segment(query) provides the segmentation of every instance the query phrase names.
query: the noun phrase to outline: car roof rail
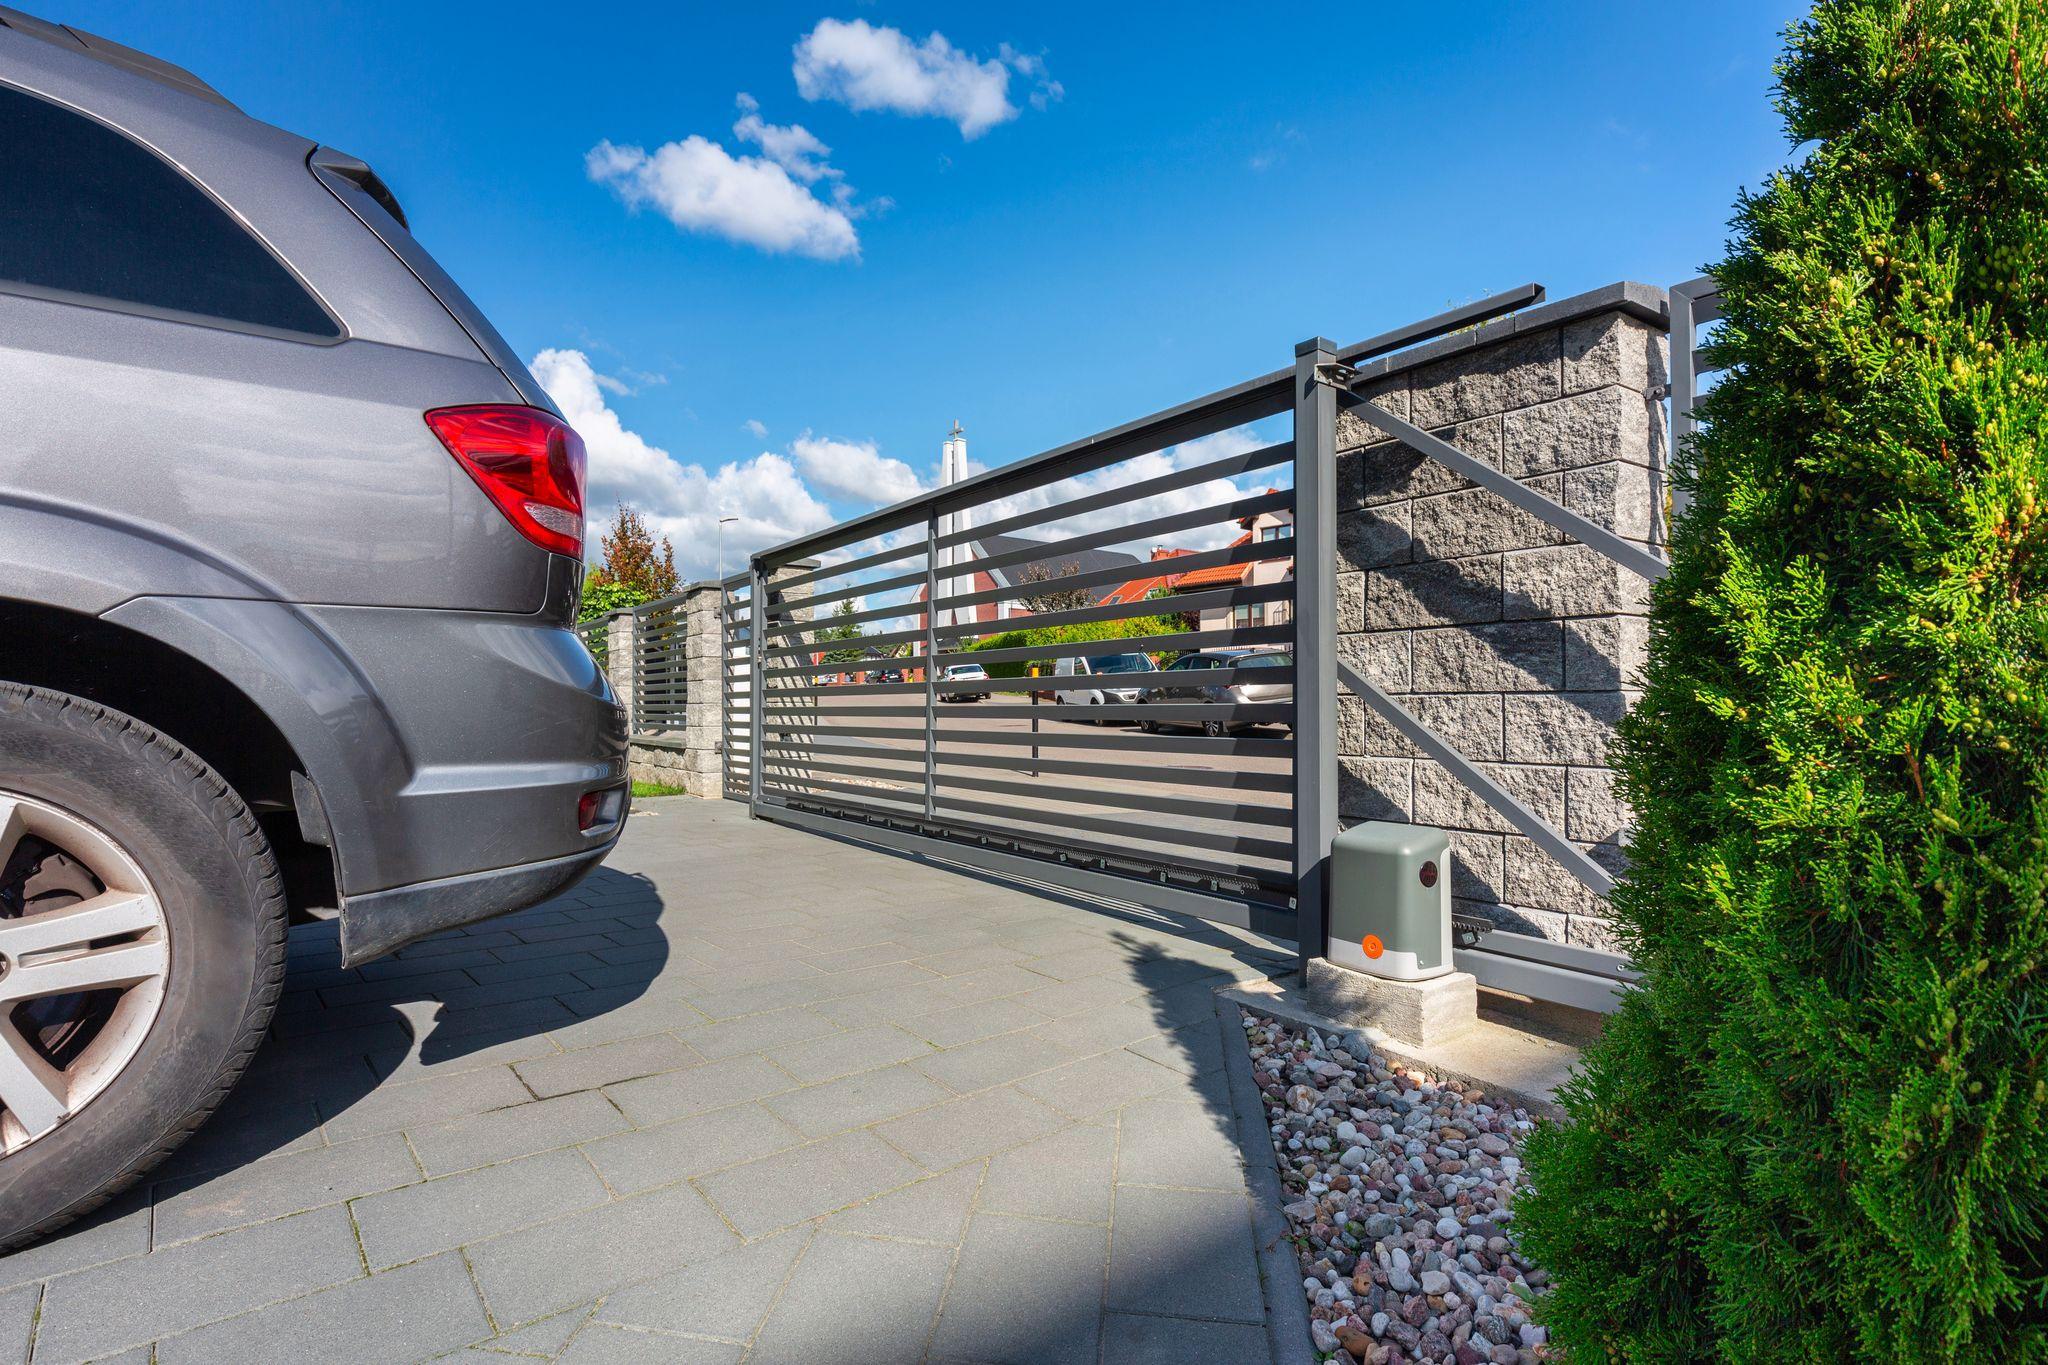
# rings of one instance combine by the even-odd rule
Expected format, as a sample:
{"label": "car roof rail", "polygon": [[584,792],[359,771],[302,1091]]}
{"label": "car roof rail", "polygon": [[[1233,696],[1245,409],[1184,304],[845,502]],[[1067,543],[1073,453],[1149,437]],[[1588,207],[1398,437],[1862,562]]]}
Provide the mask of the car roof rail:
{"label": "car roof rail", "polygon": [[71,26],[49,22],[0,5],[0,26],[111,65],[162,85],[239,112],[238,107],[190,71],[147,54]]}

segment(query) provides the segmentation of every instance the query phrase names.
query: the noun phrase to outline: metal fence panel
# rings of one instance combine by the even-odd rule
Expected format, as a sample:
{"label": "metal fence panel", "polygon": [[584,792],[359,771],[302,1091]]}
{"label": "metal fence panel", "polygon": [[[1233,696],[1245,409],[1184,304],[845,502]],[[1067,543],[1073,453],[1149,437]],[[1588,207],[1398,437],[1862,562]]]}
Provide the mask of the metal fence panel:
{"label": "metal fence panel", "polygon": [[633,713],[637,733],[655,735],[686,730],[690,680],[687,655],[687,612],[683,596],[674,596],[643,604],[634,609]]}
{"label": "metal fence panel", "polygon": [[725,579],[720,586],[718,612],[719,633],[715,677],[721,700],[718,742],[723,793],[728,799],[750,800],[752,793],[753,752],[752,699],[755,682],[752,655],[751,599],[747,589],[749,576],[742,574]]}

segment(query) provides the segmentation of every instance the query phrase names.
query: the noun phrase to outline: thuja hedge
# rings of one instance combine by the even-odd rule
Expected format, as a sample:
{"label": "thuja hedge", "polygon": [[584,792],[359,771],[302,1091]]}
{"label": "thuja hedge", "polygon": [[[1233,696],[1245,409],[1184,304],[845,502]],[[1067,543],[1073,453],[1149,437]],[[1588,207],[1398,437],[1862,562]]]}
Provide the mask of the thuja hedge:
{"label": "thuja hedge", "polygon": [[1552,1274],[1552,1338],[1576,1360],[2048,1360],[2048,679],[2048,534],[2042,509],[2048,368],[2048,14],[2038,0],[1840,0],[1790,30],[1778,100],[1798,162],[1740,203],[1720,280],[1728,320],[1714,357],[1732,368],[1708,401],[1690,461],[1694,509],[1675,529],[1670,575],[1656,592],[1644,695],[1618,740],[1620,779],[1637,815],[1632,868],[1613,905],[1647,986],[1631,995],[1562,1097],[1571,1119],[1531,1142],[1533,1193],[1518,1210],[1526,1247]]}

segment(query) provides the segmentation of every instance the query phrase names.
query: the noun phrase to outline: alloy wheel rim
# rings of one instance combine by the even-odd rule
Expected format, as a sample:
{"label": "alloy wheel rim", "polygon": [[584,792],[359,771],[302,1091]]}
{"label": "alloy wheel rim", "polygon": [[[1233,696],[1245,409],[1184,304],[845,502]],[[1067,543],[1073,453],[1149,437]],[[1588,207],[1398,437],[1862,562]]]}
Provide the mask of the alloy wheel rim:
{"label": "alloy wheel rim", "polygon": [[133,1061],[161,1011],[170,965],[169,934],[160,898],[136,861],[109,836],[84,818],[43,801],[0,789],[0,1155],[9,1155],[48,1135],[85,1108]]}

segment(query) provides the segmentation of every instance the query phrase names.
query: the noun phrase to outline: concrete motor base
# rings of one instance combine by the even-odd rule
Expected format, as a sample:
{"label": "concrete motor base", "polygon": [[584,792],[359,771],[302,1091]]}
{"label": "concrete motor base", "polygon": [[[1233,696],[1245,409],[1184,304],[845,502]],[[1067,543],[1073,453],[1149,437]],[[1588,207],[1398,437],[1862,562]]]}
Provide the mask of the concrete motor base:
{"label": "concrete motor base", "polygon": [[1317,1013],[1346,1027],[1376,1031],[1397,1042],[1422,1048],[1455,1037],[1477,1024],[1477,981],[1472,975],[1456,971],[1422,981],[1398,981],[1367,975],[1316,957],[1307,965],[1306,1000]]}

